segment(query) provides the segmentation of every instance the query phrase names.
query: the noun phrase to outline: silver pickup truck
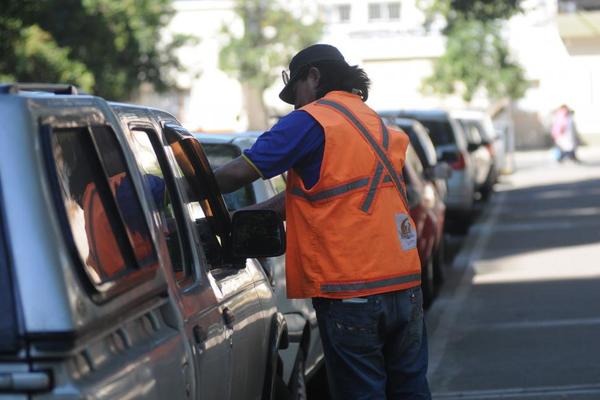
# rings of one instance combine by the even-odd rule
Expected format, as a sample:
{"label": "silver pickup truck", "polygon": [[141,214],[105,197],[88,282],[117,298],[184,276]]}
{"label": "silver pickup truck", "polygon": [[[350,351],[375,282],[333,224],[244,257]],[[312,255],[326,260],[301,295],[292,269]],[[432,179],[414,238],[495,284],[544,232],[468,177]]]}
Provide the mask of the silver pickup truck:
{"label": "silver pickup truck", "polygon": [[169,113],[138,106],[110,103],[98,97],[77,94],[76,88],[65,85],[0,85],[0,399],[273,399],[284,392],[280,351],[288,345],[286,321],[278,310],[270,282],[256,258],[282,255],[285,247],[283,225],[277,214],[266,211],[241,211],[230,217],[200,144]]}

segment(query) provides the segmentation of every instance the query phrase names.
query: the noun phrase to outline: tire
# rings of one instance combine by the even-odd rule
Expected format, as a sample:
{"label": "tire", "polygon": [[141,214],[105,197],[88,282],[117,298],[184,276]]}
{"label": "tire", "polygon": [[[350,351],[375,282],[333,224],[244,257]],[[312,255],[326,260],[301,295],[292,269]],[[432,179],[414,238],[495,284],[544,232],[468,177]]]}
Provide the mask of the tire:
{"label": "tire", "polygon": [[304,350],[300,347],[292,373],[290,378],[289,387],[290,395],[289,400],[307,400],[307,386],[305,372],[305,359]]}
{"label": "tire", "polygon": [[425,265],[422,265],[421,276],[421,286],[423,298],[423,307],[428,308],[431,304],[433,300],[434,294],[433,268],[433,261],[431,255],[427,261]]}

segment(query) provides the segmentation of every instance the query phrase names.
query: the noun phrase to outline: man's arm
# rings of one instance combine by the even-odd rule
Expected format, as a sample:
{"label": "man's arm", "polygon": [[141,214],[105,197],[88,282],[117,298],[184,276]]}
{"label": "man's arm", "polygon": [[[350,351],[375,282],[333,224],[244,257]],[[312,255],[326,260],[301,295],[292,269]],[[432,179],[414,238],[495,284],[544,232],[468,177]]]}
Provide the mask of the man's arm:
{"label": "man's arm", "polygon": [[214,174],[222,194],[223,193],[230,193],[254,181],[260,177],[258,170],[247,161],[244,157],[240,156],[223,166],[217,169]]}
{"label": "man's arm", "polygon": [[272,210],[278,213],[284,221],[286,219],[285,206],[285,192],[281,192],[275,196],[265,201],[243,208],[245,210]]}

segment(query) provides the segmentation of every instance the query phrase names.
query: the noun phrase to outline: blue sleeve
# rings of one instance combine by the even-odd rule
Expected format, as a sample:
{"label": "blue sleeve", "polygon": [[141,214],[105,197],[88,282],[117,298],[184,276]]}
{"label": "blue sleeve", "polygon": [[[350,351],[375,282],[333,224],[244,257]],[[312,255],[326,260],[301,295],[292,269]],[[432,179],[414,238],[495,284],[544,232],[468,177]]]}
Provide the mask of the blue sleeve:
{"label": "blue sleeve", "polygon": [[296,110],[282,118],[271,129],[260,136],[252,147],[243,153],[260,172],[263,178],[269,179],[293,168],[299,169],[301,174],[305,171],[312,175],[316,172],[318,178],[324,146],[324,135],[322,126],[309,114],[301,110]]}

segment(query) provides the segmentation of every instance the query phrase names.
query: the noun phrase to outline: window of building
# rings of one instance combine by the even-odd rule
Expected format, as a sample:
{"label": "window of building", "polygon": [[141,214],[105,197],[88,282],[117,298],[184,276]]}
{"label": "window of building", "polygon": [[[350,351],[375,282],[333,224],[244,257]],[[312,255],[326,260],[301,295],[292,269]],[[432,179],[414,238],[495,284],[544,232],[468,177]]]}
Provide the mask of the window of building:
{"label": "window of building", "polygon": [[388,12],[388,19],[391,20],[399,20],[400,18],[400,3],[389,3],[387,4]]}
{"label": "window of building", "polygon": [[400,14],[401,6],[400,2],[388,2],[384,3],[369,3],[368,15],[369,21],[395,21],[400,19]]}
{"label": "window of building", "polygon": [[382,4],[380,3],[372,3],[370,4],[369,5],[369,13],[368,11],[369,20],[372,21],[378,20],[382,19],[382,15],[381,17],[382,11]]}
{"label": "window of building", "polygon": [[119,279],[146,268],[157,267],[158,261],[138,195],[131,178],[121,148],[113,130],[107,126],[58,129],[52,131],[50,142],[55,167],[56,175],[72,237],[87,275],[92,283],[100,290],[110,289]]}
{"label": "window of building", "polygon": [[337,15],[337,21],[341,23],[349,22],[351,17],[351,6],[348,4],[341,4],[335,6],[335,11]]}

